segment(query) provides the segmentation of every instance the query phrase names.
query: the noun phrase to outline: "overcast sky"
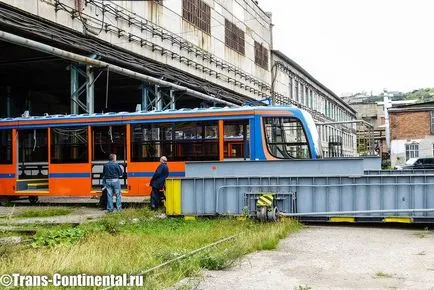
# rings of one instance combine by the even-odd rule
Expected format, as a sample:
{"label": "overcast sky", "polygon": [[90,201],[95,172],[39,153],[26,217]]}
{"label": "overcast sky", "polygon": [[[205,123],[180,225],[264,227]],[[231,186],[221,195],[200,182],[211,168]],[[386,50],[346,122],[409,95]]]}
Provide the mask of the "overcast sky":
{"label": "overcast sky", "polygon": [[344,93],[364,91],[377,93],[385,89],[390,90],[409,91],[420,88],[434,87],[434,0],[259,0],[259,5],[263,10],[272,12],[274,27],[274,48],[280,50],[304,68],[322,83],[340,96]]}

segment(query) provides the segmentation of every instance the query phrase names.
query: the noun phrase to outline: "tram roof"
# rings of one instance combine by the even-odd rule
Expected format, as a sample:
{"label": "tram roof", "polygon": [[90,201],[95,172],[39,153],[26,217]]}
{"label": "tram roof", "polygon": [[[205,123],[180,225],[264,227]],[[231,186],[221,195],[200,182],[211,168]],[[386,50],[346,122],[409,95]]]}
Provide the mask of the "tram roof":
{"label": "tram roof", "polygon": [[27,122],[36,121],[59,120],[70,120],[88,118],[90,122],[92,118],[109,118],[124,117],[157,116],[166,116],[169,118],[175,115],[185,115],[186,117],[190,114],[194,114],[201,113],[199,114],[216,113],[234,113],[235,116],[237,112],[247,112],[251,111],[254,115],[255,112],[274,111],[296,111],[301,110],[294,106],[245,106],[236,108],[224,107],[198,108],[189,109],[186,108],[174,110],[152,111],[128,112],[110,112],[104,113],[82,114],[62,114],[38,116],[24,116],[12,118],[0,118],[0,122],[14,122],[25,121]]}

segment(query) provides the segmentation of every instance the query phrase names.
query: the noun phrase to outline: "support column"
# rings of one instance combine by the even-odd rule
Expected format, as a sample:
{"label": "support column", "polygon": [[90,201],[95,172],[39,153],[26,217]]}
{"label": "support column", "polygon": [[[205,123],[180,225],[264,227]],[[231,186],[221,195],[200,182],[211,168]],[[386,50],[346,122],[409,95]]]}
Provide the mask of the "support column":
{"label": "support column", "polygon": [[147,111],[149,110],[148,105],[149,107],[149,91],[145,83],[143,83],[141,87],[141,97],[142,95],[141,103],[141,107],[142,111],[148,112]]}
{"label": "support column", "polygon": [[77,69],[74,65],[70,65],[70,87],[71,103],[70,101],[71,109],[71,114],[79,114],[78,97],[77,91],[79,88],[79,75]]}
{"label": "support column", "polygon": [[6,117],[10,118],[11,116],[12,118],[12,109],[11,92],[11,88],[12,87],[8,86],[6,88]]}
{"label": "support column", "polygon": [[93,67],[87,64],[86,69],[87,82],[86,87],[86,104],[88,113],[90,114],[94,113],[94,78]]}
{"label": "support column", "polygon": [[155,102],[156,110],[158,111],[162,111],[163,109],[163,101],[161,91],[159,86],[157,85],[155,85]]}
{"label": "support column", "polygon": [[175,110],[176,108],[176,106],[174,94],[174,90],[170,90],[170,108],[171,110]]}

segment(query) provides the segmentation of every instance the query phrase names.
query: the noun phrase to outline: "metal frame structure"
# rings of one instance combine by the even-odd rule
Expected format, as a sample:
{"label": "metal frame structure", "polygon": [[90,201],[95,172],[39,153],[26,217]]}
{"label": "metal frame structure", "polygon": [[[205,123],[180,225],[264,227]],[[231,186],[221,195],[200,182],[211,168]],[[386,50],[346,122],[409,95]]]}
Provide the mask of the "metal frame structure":
{"label": "metal frame structure", "polygon": [[[183,91],[195,97],[215,103],[220,103],[232,107],[238,105],[197,91],[183,86],[160,79],[140,73],[115,65],[89,57],[70,52],[48,45],[12,34],[4,31],[0,31],[0,40],[6,41],[15,44],[43,52],[86,65],[86,80],[85,84],[86,90],[86,106],[81,106],[89,113],[93,113],[94,103],[94,91],[93,87],[94,83],[97,78],[94,78],[92,69],[97,68],[106,69],[118,74],[150,83],[173,90]],[[71,91],[71,98],[74,103],[80,104],[78,97],[84,84],[80,86],[77,84],[78,78],[76,72],[72,72],[71,75],[72,84]],[[158,96],[161,90],[156,89],[156,102],[157,108],[163,109],[162,97]],[[71,110],[76,111],[76,108],[71,105]],[[72,69],[73,71],[77,69]]]}
{"label": "metal frame structure", "polygon": [[[368,122],[363,120],[351,120],[349,121],[344,121],[322,122],[317,122],[315,126],[342,125],[349,124],[351,125],[356,124],[354,125],[360,124],[368,129],[362,131],[354,129],[352,125],[351,128],[347,128],[348,131],[356,130],[357,138],[357,150],[359,154],[359,147],[363,146],[364,150],[362,150],[360,155],[367,156],[372,156],[376,155],[375,152],[375,141],[374,126]],[[322,132],[319,129],[318,132]],[[363,135],[359,134],[363,132]],[[321,135],[320,138],[321,140]],[[329,142],[331,141],[326,141]]]}

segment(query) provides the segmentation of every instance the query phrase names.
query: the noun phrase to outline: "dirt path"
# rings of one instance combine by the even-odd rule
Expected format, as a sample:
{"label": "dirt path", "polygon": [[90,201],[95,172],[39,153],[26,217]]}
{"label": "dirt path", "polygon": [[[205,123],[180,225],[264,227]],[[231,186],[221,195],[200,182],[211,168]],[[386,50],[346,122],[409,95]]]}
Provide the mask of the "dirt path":
{"label": "dirt path", "polygon": [[309,289],[332,288],[383,288],[394,289],[398,288],[427,289],[434,289],[434,232],[425,232],[424,230],[383,228],[311,226],[281,242],[277,250],[260,252],[249,255],[238,265],[229,270],[223,271],[206,271],[200,279],[188,282],[195,284],[193,288],[202,289]]}
{"label": "dirt path", "polygon": [[[81,223],[102,217],[105,213],[97,205],[99,200],[94,198],[66,197],[41,197],[37,205],[33,206],[29,205],[28,200],[15,201],[15,206],[0,206],[0,224],[29,224],[36,223],[53,224],[76,223]],[[72,208],[72,212],[70,214],[59,216],[25,218],[14,218],[6,220],[5,218],[12,216],[13,217],[23,212],[31,210],[40,210],[52,208],[53,207],[67,207]],[[144,201],[144,197],[122,197],[123,206],[135,204],[143,205]]]}

